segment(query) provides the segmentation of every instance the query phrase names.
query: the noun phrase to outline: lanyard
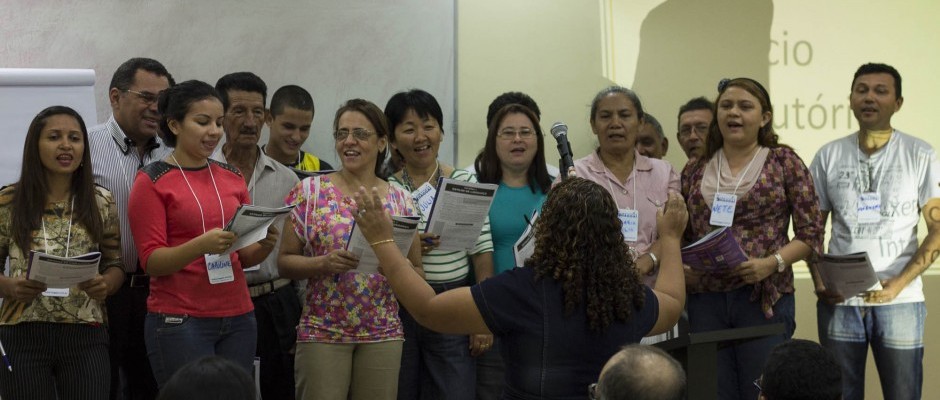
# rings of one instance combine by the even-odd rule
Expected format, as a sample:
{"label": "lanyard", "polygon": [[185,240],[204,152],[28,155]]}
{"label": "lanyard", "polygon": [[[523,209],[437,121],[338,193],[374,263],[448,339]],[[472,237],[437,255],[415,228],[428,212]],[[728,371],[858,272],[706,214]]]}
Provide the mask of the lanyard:
{"label": "lanyard", "polygon": [[[637,194],[636,187],[636,182],[638,179],[638,175],[636,171],[636,158],[634,158],[634,167],[632,171],[631,175],[633,175],[633,190],[632,194],[633,198],[633,210],[637,210],[636,203]],[[610,193],[614,199],[619,210],[619,201],[617,200],[609,178],[608,177],[607,183]],[[612,176],[614,174],[611,172]]]}
{"label": "lanyard", "polygon": [[[183,167],[181,166],[173,153],[170,154],[180,171],[183,178],[194,197],[200,212],[204,234],[207,230],[206,227],[206,223],[202,206],[196,194],[186,176]],[[220,194],[210,166],[207,159],[207,168],[218,198],[221,214],[221,227],[225,227],[225,222],[224,209],[222,203]]]}
{"label": "lanyard", "polygon": [[[884,178],[884,160],[887,156],[889,142],[884,146],[885,152],[879,159],[881,160],[879,169],[880,175],[877,181],[877,188],[880,188]],[[857,156],[856,159],[856,167],[860,177],[862,176],[861,163],[860,159],[863,155],[860,149],[859,137],[856,134],[856,145],[855,147]],[[867,190],[860,190],[860,192],[873,192],[877,189],[871,187],[872,179],[872,167],[869,163],[868,185]],[[871,156],[867,157],[871,162]]]}
{"label": "lanyard", "polygon": [[[744,178],[747,174],[753,163],[760,151],[764,147],[759,146],[757,150],[748,164],[746,168],[741,175],[738,181],[732,194],[736,194]],[[717,180],[716,185],[716,193],[720,193],[721,164],[721,160],[724,156],[723,150],[720,150],[718,161],[718,167],[716,173]],[[729,167],[729,173],[730,171],[730,165]]]}
{"label": "lanyard", "polygon": [[[74,196],[72,196],[70,205],[69,214],[69,221],[67,233],[67,238],[65,252],[64,256],[68,258],[68,254],[70,246],[70,240],[72,224],[72,220],[74,213]],[[48,240],[45,226],[43,217],[41,220],[44,241],[45,253],[49,254],[48,244]]]}

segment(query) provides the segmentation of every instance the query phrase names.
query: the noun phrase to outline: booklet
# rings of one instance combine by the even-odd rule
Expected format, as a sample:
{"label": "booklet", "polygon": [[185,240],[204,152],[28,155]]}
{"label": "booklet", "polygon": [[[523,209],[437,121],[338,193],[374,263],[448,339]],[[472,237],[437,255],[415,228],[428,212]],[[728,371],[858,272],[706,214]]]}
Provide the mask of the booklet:
{"label": "booklet", "polygon": [[237,210],[234,216],[225,228],[226,231],[234,232],[237,236],[237,238],[228,251],[222,254],[229,254],[259,241],[266,237],[268,228],[280,217],[285,216],[293,209],[294,205],[287,206],[276,208],[265,207],[247,204],[242,204]]}
{"label": "booklet", "polygon": [[842,296],[847,299],[869,291],[883,289],[866,252],[860,252],[846,255],[824,254],[820,256],[818,264],[818,271],[827,289]]}
{"label": "booklet", "polygon": [[722,273],[727,272],[747,260],[748,258],[728,227],[722,227],[711,232],[695,242],[682,248],[681,253],[683,263],[694,269],[706,272]]}
{"label": "booklet", "polygon": [[48,288],[57,289],[66,289],[96,277],[101,257],[101,252],[92,252],[74,257],[62,257],[31,250],[29,256],[26,278],[45,283]]}
{"label": "booklet", "polygon": [[439,179],[438,189],[429,213],[426,228],[426,232],[440,236],[440,245],[437,250],[468,251],[474,247],[481,232],[498,186],[493,184],[467,182],[443,177]]}
{"label": "booklet", "polygon": [[[350,238],[346,246],[346,250],[359,256],[359,263],[355,271],[361,273],[378,273],[379,261],[370,244],[356,227],[355,223],[353,223],[350,234]],[[418,226],[420,222],[420,217],[402,216],[392,216],[393,236],[396,245],[404,256],[407,257],[416,235]]]}
{"label": "booklet", "polygon": [[534,230],[535,222],[539,214],[537,209],[533,214],[531,218],[526,218],[527,225],[524,231],[513,247],[515,262],[515,266],[518,268],[524,267],[525,260],[529,258],[534,254],[535,248],[535,237]]}

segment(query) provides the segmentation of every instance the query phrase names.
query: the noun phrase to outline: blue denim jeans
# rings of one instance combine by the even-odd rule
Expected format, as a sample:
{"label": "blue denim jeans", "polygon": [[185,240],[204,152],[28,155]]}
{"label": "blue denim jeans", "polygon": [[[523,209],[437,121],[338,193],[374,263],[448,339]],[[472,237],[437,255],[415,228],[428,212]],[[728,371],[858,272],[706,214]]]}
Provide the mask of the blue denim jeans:
{"label": "blue denim jeans", "polygon": [[793,294],[784,294],[773,307],[774,315],[771,319],[767,319],[762,312],[760,303],[748,300],[754,287],[749,285],[727,292],[688,294],[687,307],[691,332],[695,333],[717,330],[748,327],[777,323],[784,323],[786,331],[782,334],[738,343],[721,348],[718,353],[718,398],[725,400],[732,399],[752,400],[757,398],[759,393],[753,383],[760,375],[767,357],[774,346],[791,338],[795,328],[795,302]]}
{"label": "blue denim jeans", "polygon": [[[442,399],[475,400],[476,362],[469,352],[469,335],[454,335],[438,333],[422,326],[402,307],[399,313],[405,337],[402,351],[401,368],[399,373],[398,400],[425,400]],[[431,284],[436,293],[464,286],[461,282],[453,284]]]}
{"label": "blue denim jeans", "polygon": [[847,400],[864,399],[865,373],[868,348],[870,344],[881,383],[883,395],[886,400],[910,399],[920,399],[922,390],[924,347],[923,341],[926,307],[924,302],[905,303],[883,306],[832,306],[820,301],[817,305],[818,334],[821,344],[832,352],[842,365],[843,375],[843,398]]}
{"label": "blue denim jeans", "polygon": [[148,355],[158,386],[162,387],[178,369],[189,362],[206,356],[217,355],[228,359],[244,367],[248,373],[252,375],[257,336],[254,311],[239,316],[215,318],[206,318],[148,313],[145,322],[145,339]]}

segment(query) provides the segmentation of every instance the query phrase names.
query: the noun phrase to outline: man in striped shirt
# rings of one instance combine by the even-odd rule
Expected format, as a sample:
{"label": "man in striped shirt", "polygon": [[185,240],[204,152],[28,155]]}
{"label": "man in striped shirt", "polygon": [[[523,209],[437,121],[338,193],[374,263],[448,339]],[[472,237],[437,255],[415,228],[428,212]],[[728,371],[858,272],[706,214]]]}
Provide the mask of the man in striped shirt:
{"label": "man in striped shirt", "polygon": [[95,182],[111,191],[117,206],[120,222],[122,254],[126,276],[122,288],[107,299],[112,376],[111,399],[149,400],[156,398],[157,388],[147,356],[143,330],[149,286],[148,277],[138,265],[138,256],[127,218],[127,201],[137,170],[150,162],[162,159],[169,152],[157,135],[158,125],[157,100],[159,93],[175,83],[173,78],[160,62],[146,58],[133,58],[120,65],[113,76],[109,89],[109,99],[113,113],[104,124],[92,128],[89,133],[89,143]]}

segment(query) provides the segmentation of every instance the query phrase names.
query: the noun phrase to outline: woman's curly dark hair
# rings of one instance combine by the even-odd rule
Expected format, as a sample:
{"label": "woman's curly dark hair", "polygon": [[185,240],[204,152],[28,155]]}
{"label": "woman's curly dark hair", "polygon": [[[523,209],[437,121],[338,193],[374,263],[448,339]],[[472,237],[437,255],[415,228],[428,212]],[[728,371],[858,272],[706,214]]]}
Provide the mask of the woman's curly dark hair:
{"label": "woman's curly dark hair", "polygon": [[550,190],[535,225],[535,253],[526,261],[525,266],[533,268],[537,279],[548,276],[561,283],[564,294],[565,314],[570,315],[579,304],[585,307],[590,330],[603,331],[615,320],[626,321],[634,310],[643,307],[644,295],[639,277],[621,231],[621,225],[616,204],[605,188],[584,178],[571,177]]}

